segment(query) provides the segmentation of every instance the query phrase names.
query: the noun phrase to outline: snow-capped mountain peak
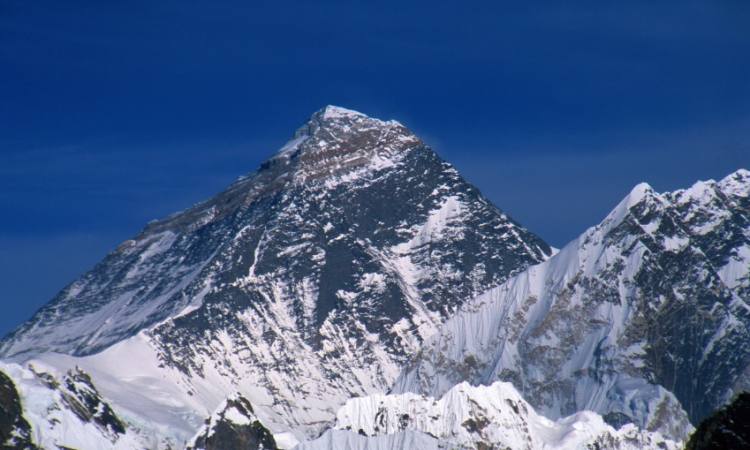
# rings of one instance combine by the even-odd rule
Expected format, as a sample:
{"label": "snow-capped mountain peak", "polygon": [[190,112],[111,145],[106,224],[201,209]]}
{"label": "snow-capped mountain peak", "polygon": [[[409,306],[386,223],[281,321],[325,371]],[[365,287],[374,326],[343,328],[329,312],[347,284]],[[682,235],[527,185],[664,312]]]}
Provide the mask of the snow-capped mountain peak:
{"label": "snow-capped mountain peak", "polygon": [[324,120],[339,119],[344,118],[348,119],[359,118],[367,118],[369,117],[360,112],[345,108],[333,105],[328,105],[322,109],[320,113],[322,119]]}
{"label": "snow-capped mountain peak", "polygon": [[281,159],[290,165],[289,170],[295,183],[304,183],[314,180],[325,179],[328,187],[333,188],[339,183],[348,183],[365,178],[378,171],[397,167],[409,151],[418,145],[425,145],[405,127],[396,121],[384,121],[370,117],[358,112],[334,106],[328,106],[313,114],[310,120],[295,133],[294,138],[285,145],[277,154],[275,159]]}
{"label": "snow-capped mountain peak", "polygon": [[[695,422],[750,384],[750,172],[741,169],[719,181],[700,182],[685,190],[659,193],[645,183],[637,185],[603,220],[558,252],[496,208],[406,127],[332,105],[316,112],[270,160],[214,197],[149,225],[137,236],[125,242],[0,343],[0,355],[12,361],[1,363],[0,394],[10,397],[12,417],[0,429],[3,435],[16,430],[15,442],[82,448],[225,448],[251,444],[258,448],[335,448],[444,447],[491,448],[497,441],[519,448],[631,448],[641,446],[670,446],[686,437]],[[29,422],[17,414],[26,401]]]}
{"label": "snow-capped mountain peak", "polygon": [[626,203],[629,208],[640,202],[645,198],[650,195],[654,195],[655,193],[653,189],[649,184],[645,182],[641,182],[635,186],[627,196],[626,198],[627,202]]}
{"label": "snow-capped mountain peak", "polygon": [[718,184],[723,192],[729,195],[733,195],[741,197],[748,197],[750,194],[750,171],[745,169],[740,169],[722,179]]}
{"label": "snow-capped mountain peak", "polygon": [[601,229],[612,229],[620,225],[622,221],[629,217],[631,213],[631,209],[637,205],[641,204],[654,206],[659,204],[661,201],[660,197],[647,182],[642,182],[633,187],[633,188],[606,217],[597,227]]}
{"label": "snow-capped mountain peak", "polygon": [[[40,359],[63,370],[78,364],[99,380],[103,395],[118,399],[129,417],[144,416],[158,434],[168,427],[173,442],[191,438],[197,425],[231,393],[238,392],[251,402],[256,414],[273,433],[292,432],[300,439],[317,434],[346,399],[388,389],[411,354],[466,300],[552,255],[548,245],[500,211],[404,126],[333,106],[315,113],[277,154],[215,197],[186,210],[150,224],[138,235],[122,244],[0,344],[0,355],[24,362]],[[158,387],[169,394],[168,404],[156,415],[153,398],[143,398],[144,412],[131,400]],[[116,383],[122,373],[129,374],[130,383]],[[128,361],[127,354],[139,354],[140,363]]]}

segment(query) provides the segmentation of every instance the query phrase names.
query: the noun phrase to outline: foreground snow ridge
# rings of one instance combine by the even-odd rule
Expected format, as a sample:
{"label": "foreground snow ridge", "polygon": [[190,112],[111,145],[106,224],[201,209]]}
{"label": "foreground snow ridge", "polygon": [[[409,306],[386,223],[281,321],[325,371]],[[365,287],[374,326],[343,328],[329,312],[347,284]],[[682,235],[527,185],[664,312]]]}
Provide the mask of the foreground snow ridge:
{"label": "foreground snow ridge", "polygon": [[585,411],[554,421],[539,415],[520,395],[510,383],[497,382],[489,386],[472,386],[467,383],[458,384],[438,400],[433,398],[411,393],[396,395],[375,395],[350,400],[338,412],[335,427],[316,440],[299,446],[299,450],[345,449],[388,449],[392,448],[435,449],[439,448],[462,449],[579,449],[586,448],[609,449],[677,449],[679,444],[657,433],[640,430],[630,423],[617,430],[609,425],[596,413]]}

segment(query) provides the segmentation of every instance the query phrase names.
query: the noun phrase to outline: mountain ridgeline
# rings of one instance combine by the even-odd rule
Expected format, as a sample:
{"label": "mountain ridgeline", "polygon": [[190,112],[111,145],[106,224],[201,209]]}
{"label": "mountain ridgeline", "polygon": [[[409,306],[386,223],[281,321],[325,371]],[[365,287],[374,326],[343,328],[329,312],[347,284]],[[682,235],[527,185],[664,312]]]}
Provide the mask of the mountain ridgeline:
{"label": "mountain ridgeline", "polygon": [[638,185],[599,225],[591,228],[549,260],[526,271],[468,303],[423,348],[418,358],[396,383],[395,392],[417,391],[439,396],[458,381],[486,384],[499,380],[511,381],[531,404],[552,418],[584,409],[598,411],[614,424],[633,422],[644,428],[662,431],[682,440],[697,423],[736,394],[748,389],[750,365],[750,191],[750,172],[742,169],[718,182],[699,182],[688,189],[659,195],[647,184]]}

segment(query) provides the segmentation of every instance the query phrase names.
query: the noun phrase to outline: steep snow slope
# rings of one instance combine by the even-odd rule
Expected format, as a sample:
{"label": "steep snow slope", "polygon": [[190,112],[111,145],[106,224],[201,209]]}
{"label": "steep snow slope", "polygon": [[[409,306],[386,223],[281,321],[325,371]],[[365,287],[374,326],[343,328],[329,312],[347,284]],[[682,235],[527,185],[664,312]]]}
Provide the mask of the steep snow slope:
{"label": "steep snow slope", "polygon": [[146,437],[158,437],[150,448],[181,448],[193,437],[204,421],[231,393],[230,387],[215,379],[202,380],[201,386],[206,387],[201,395],[195,395],[183,378],[179,371],[163,365],[144,332],[118,343],[98,354],[80,357],[54,353],[43,354],[24,363],[51,371],[65,372],[69,368],[79,367],[91,376],[97,388],[127,424],[129,430]]}
{"label": "steep snow slope", "polygon": [[742,169],[719,182],[699,182],[689,189],[660,195],[645,184],[638,185],[599,225],[590,229],[549,260],[530,269],[473,300],[434,337],[395,385],[394,392],[416,391],[439,396],[460,381],[488,384],[498,380],[511,381],[542,414],[556,418],[586,409],[597,411],[614,424],[632,422],[651,430],[657,429],[681,439],[691,430],[688,417],[696,423],[731,397],[733,392],[748,388],[750,359],[750,317],[747,256],[750,240],[750,173]]}
{"label": "steep snow slope", "polygon": [[385,390],[393,383],[405,361],[463,301],[551,255],[550,247],[498,210],[403,125],[335,107],[328,107],[315,114],[274,157],[212,199],[146,227],[140,235],[122,244],[90,272],[69,286],[0,344],[0,355],[21,362],[36,360],[64,369],[79,365],[91,373],[104,395],[132,417],[139,416],[155,432],[169,432],[173,442],[184,442],[230,393],[238,392],[251,401],[258,415],[275,433],[291,430],[299,436],[316,434],[347,398]]}
{"label": "steep snow slope", "polygon": [[[511,449],[517,450],[594,448],[601,449],[678,449],[677,443],[664,438],[659,434],[639,430],[633,425],[627,425],[618,430],[606,424],[599,415],[589,412],[581,412],[554,422],[537,414],[509,383],[497,382],[489,386],[473,387],[465,383],[453,387],[439,400],[415,394],[391,395],[377,395],[349,400],[338,412],[335,428],[342,431],[328,431],[320,438],[297,448],[306,450],[331,449],[390,448]],[[399,444],[383,439],[384,435],[398,437]],[[407,439],[421,440],[405,447],[401,444]]]}

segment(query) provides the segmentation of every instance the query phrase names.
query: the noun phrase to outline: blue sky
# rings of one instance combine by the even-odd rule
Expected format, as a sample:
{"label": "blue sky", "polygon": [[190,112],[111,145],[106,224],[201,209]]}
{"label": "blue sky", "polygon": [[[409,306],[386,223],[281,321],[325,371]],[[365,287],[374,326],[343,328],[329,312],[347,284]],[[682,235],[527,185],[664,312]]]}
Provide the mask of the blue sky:
{"label": "blue sky", "polygon": [[0,305],[0,333],[9,330],[147,222],[207,198],[272,154],[312,112],[327,104],[336,104],[379,117],[399,119],[421,136],[501,208],[554,245],[560,246],[600,220],[636,182],[647,181],[660,191],[686,186],[698,179],[718,178],[750,163],[750,4],[741,1],[609,2],[458,2],[353,2],[147,1],[111,2],[4,0],[0,5]]}

